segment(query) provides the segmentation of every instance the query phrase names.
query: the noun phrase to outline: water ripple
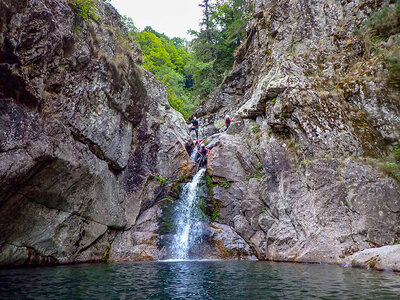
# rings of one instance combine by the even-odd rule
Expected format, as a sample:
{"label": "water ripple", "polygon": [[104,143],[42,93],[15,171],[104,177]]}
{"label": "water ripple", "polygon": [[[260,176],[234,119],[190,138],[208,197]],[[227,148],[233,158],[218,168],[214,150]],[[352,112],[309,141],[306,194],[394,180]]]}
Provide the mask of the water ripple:
{"label": "water ripple", "polygon": [[83,265],[20,269],[0,270],[0,299],[7,299],[274,299],[350,299],[354,298],[369,299],[399,299],[400,291],[400,274],[339,267],[338,266],[236,261],[164,261],[157,262],[114,264]]}

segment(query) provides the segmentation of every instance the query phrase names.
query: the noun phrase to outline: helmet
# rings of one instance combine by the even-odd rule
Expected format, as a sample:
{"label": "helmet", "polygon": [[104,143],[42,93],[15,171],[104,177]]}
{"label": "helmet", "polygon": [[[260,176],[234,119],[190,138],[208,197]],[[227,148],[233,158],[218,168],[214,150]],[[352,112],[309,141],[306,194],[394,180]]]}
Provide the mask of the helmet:
{"label": "helmet", "polygon": [[229,115],[227,115],[226,114],[225,119],[229,119]]}
{"label": "helmet", "polygon": [[205,146],[203,143],[201,146],[202,149],[206,147]]}
{"label": "helmet", "polygon": [[193,120],[196,120],[196,117],[193,117]]}

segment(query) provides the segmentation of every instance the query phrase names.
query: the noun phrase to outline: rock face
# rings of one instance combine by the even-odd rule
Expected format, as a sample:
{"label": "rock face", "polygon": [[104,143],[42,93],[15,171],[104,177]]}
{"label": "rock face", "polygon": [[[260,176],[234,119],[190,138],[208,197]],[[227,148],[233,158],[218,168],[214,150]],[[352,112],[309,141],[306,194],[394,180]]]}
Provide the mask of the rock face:
{"label": "rock face", "polygon": [[[150,74],[136,64],[140,59],[139,49],[128,37],[115,10],[106,4],[99,21],[83,21],[64,0],[0,0],[0,220],[0,265],[42,264],[87,261],[98,261],[110,255],[123,259],[123,254],[127,249],[127,236],[130,243],[137,244],[153,237],[138,235],[145,222],[146,216],[143,212],[152,207],[159,199],[161,184],[155,179],[156,174],[174,181],[191,162],[185,147],[190,143],[183,118],[168,105],[166,88]],[[155,256],[150,249],[144,256]]]}
{"label": "rock face", "polygon": [[380,270],[389,270],[400,271],[400,245],[395,245],[393,246],[386,246],[379,248],[373,248],[364,250],[357,253],[347,258],[347,262],[353,266],[358,267],[370,268]]}
{"label": "rock face", "polygon": [[268,1],[256,0],[254,16],[247,30],[247,39],[237,51],[234,69],[225,79],[219,90],[201,105],[196,112],[207,135],[217,133],[223,125],[224,114],[229,114],[234,120],[227,132],[222,134],[210,153],[207,170],[215,183],[228,181],[229,188],[213,187],[213,198],[220,203],[220,222],[231,226],[254,250],[258,259],[304,262],[343,263],[352,254],[373,246],[382,246],[397,243],[400,237],[400,183],[380,170],[392,146],[399,144],[400,126],[400,99],[399,87],[389,82],[384,56],[370,51],[362,36],[353,34],[373,12],[381,8],[384,3],[366,0],[352,1]]}

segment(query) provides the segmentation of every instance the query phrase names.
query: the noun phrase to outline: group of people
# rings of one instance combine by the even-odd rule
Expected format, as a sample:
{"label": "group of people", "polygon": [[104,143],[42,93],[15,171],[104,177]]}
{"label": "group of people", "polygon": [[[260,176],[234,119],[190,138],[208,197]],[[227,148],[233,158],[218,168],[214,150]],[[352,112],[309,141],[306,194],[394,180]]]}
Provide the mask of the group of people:
{"label": "group of people", "polygon": [[[203,143],[203,142],[206,138],[206,137],[199,139],[199,123],[195,116],[192,121],[187,122],[187,124],[191,124],[190,132],[195,131],[196,136],[195,147],[197,151],[196,155],[195,160],[199,165],[199,167],[202,167],[206,165],[207,161],[207,156],[209,152],[209,148],[208,150]],[[229,116],[230,115],[226,115],[225,118],[225,129],[222,131],[226,131],[229,127],[232,121]]]}

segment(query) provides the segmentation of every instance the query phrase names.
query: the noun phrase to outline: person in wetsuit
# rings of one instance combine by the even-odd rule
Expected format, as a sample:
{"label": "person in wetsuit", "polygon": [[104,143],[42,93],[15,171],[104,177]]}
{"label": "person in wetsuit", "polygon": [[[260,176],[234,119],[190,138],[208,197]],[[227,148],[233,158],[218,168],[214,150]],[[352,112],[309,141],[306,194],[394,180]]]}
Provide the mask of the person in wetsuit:
{"label": "person in wetsuit", "polygon": [[199,123],[196,118],[195,116],[192,121],[187,122],[187,124],[192,124],[192,127],[190,129],[190,133],[194,130],[196,134],[196,139],[198,139],[198,133]]}
{"label": "person in wetsuit", "polygon": [[200,154],[199,153],[200,149],[201,151],[201,143],[207,138],[205,137],[200,139],[199,139],[195,141],[196,154],[194,158],[194,161],[198,161],[196,160],[198,159]]}
{"label": "person in wetsuit", "polygon": [[198,152],[200,154],[200,158],[198,159],[199,165],[199,167],[202,167],[206,165],[207,161],[207,156],[209,152],[209,148],[208,150],[203,144]]}
{"label": "person in wetsuit", "polygon": [[225,118],[225,129],[222,131],[226,131],[229,127],[232,121],[229,117],[229,115],[226,115]]}

